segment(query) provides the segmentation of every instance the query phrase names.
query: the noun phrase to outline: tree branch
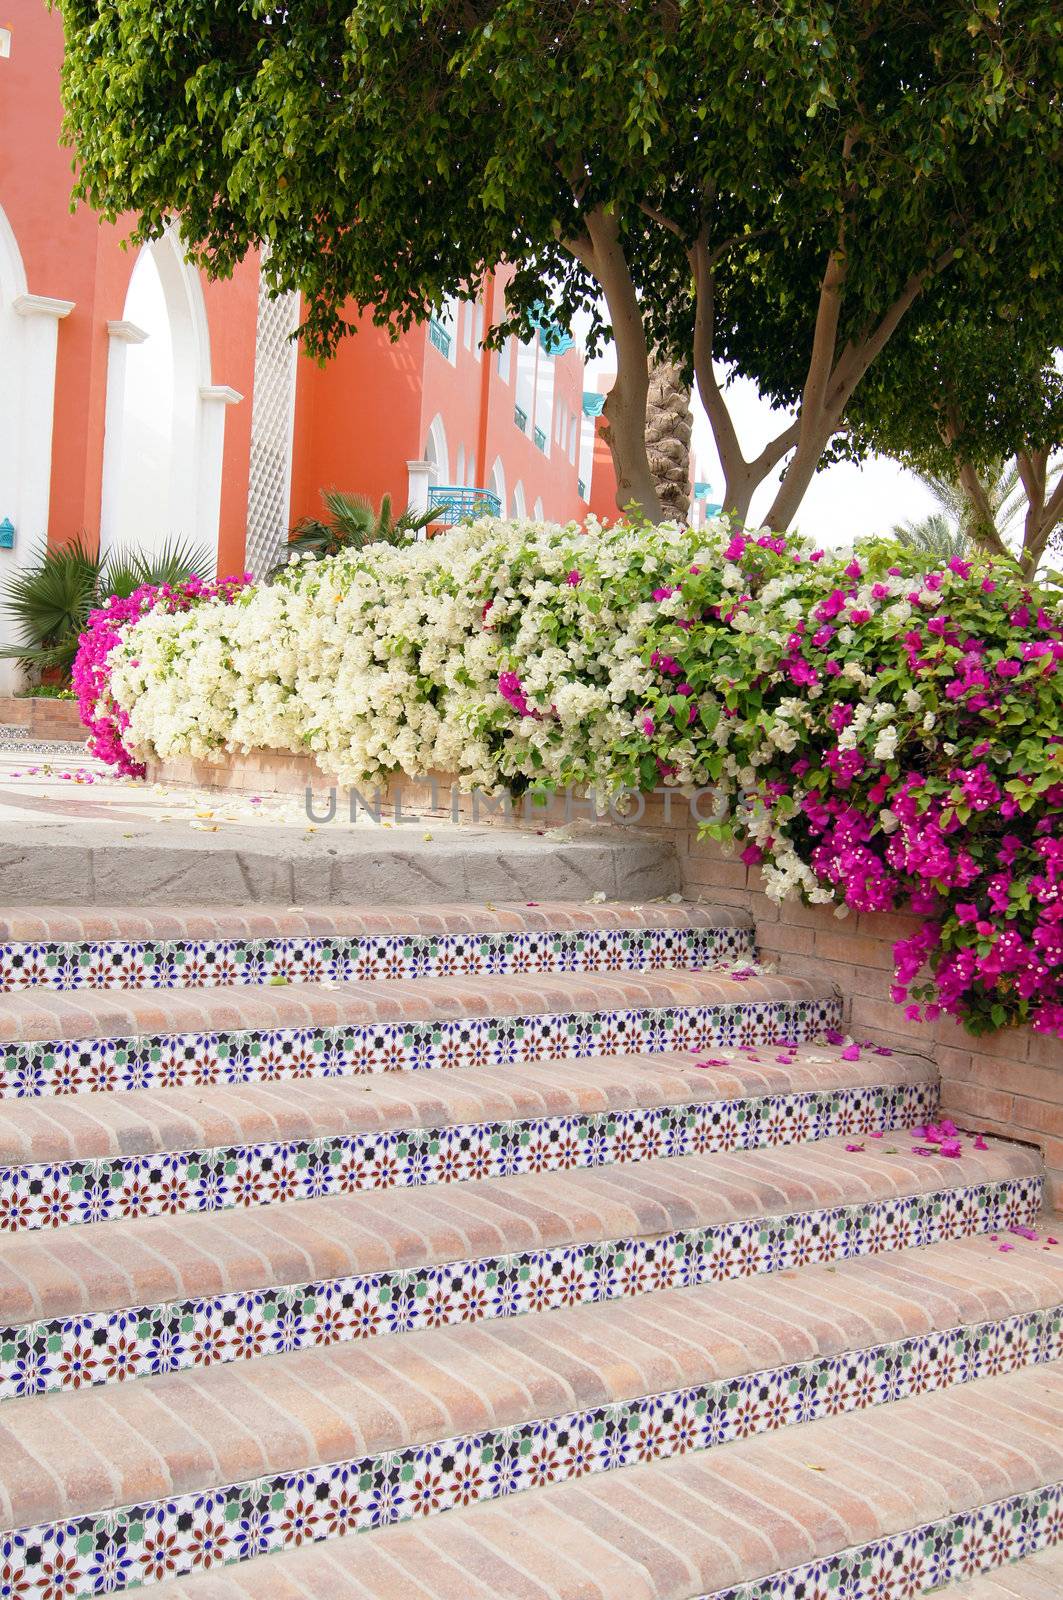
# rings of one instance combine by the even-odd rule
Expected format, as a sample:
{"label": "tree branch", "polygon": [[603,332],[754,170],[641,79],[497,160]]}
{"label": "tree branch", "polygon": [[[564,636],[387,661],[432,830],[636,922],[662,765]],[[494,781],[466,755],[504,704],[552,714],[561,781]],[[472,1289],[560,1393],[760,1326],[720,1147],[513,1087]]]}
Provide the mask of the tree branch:
{"label": "tree branch", "polygon": [[973,512],[972,534],[978,544],[988,552],[1010,560],[1014,558],[1001,539],[985,487],[974,466],[969,461],[959,465],[958,476]]}
{"label": "tree branch", "polygon": [[[713,356],[715,309],[715,286],[712,261],[708,245],[708,224],[703,221],[696,238],[688,253],[695,286],[695,316],[693,342],[693,358],[696,384],[710,423],[725,478],[725,505],[737,504],[736,493],[737,485],[744,480],[748,469],[730,413],[714,371]],[[748,497],[741,513],[748,511]]]}
{"label": "tree branch", "polygon": [[888,341],[918,296],[927,280],[944,270],[954,258],[959,247],[957,243],[942,253],[934,263],[909,277],[903,289],[881,319],[874,331],[858,342],[849,341],[843,350],[831,378],[830,391],[824,408],[827,413],[840,418],[856,386]]}
{"label": "tree branch", "polygon": [[848,266],[844,243],[845,225],[844,218],[839,225],[837,246],[830,252],[821,285],[814,330],[812,347],[801,404],[801,414],[817,420],[822,413],[828,385],[834,366],[842,297]]}

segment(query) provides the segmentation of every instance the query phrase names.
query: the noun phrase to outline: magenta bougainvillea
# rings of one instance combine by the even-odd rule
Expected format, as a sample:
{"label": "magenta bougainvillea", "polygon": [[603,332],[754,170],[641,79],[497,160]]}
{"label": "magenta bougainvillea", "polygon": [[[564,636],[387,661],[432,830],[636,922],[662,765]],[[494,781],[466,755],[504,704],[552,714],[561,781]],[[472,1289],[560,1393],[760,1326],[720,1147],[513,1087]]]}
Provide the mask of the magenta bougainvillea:
{"label": "magenta bougainvillea", "polygon": [[914,934],[896,943],[894,998],[914,1021],[952,1014],[977,1033],[1020,1022],[1063,1037],[1063,626],[1056,591],[1035,592],[1008,563],[953,559],[944,565],[891,544],[873,543],[840,560],[787,537],[737,534],[727,546],[725,572],[688,572],[677,581],[683,604],[670,603],[649,641],[661,688],[645,707],[642,725],[658,768],[722,782],[736,804],[708,831],[739,846],[744,862],[762,864],[771,893],[792,893],[861,912],[914,911],[920,919]]}
{"label": "magenta bougainvillea", "polygon": [[72,685],[76,695],[80,716],[89,733],[89,753],[114,766],[124,775],[142,777],[146,769],[122,743],[130,718],[109,693],[108,658],[126,628],[156,606],[172,612],[186,610],[206,600],[217,599],[229,604],[238,591],[254,580],[249,572],[242,576],[207,583],[194,575],[179,585],[141,585],[127,597],[110,596],[103,607],[90,613],[87,627],[79,639],[79,646],[72,670]]}

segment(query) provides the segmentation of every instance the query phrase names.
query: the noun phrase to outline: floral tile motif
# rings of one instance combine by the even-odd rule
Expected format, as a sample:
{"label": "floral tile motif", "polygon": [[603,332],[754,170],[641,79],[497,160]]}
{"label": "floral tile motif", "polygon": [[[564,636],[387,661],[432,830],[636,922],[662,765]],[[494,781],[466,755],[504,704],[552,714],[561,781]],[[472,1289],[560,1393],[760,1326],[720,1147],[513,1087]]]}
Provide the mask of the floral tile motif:
{"label": "floral tile motif", "polygon": [[760,1580],[701,1596],[699,1600],[909,1600],[955,1581],[968,1580],[1063,1540],[1063,1484],[1057,1483],[908,1530]]}
{"label": "floral tile motif", "polygon": [[376,977],[407,978],[489,974],[695,970],[754,958],[753,933],[749,928],[604,929],[412,935],[309,936],[183,940],[90,940],[78,942],[0,943],[0,993],[40,986],[60,990],[123,988],[168,989],[211,986],[262,986],[281,978],[289,982],[350,981]]}
{"label": "floral tile motif", "polygon": [[108,1382],[360,1338],[606,1300],[662,1288],[705,1283],[1034,1224],[1041,1205],[1042,1179],[1021,1178],[847,1206],[682,1230],[652,1238],[613,1239],[428,1266],[86,1314],[0,1329],[0,1399]]}
{"label": "floral tile motif", "polygon": [[[661,1460],[768,1431],[1055,1359],[1063,1353],[1063,1307],[1055,1307],[710,1383],[372,1456],[329,1464],[27,1529],[8,1535],[3,1554],[14,1580],[10,1592],[28,1600],[52,1600],[55,1595],[109,1592],[178,1575],[641,1462]],[[1044,1491],[1009,1502],[1007,1514],[986,1506],[960,1520],[960,1540],[942,1534],[939,1523],[900,1536],[904,1557],[895,1563],[896,1538],[846,1552],[821,1563],[715,1596],[712,1600],[834,1600],[840,1595],[879,1600],[914,1594],[942,1575],[965,1576],[1040,1546],[1053,1528],[1059,1538],[1058,1495]],[[881,1587],[897,1565],[910,1586]]]}
{"label": "floral tile motif", "polygon": [[757,1001],[685,1008],[639,1008],[623,1011],[451,1019],[302,1029],[246,1030],[165,1036],[135,1036],[0,1044],[0,1099],[123,1089],[165,1088],[279,1079],[340,1076],[379,1071],[475,1065],[517,1065],[531,1060],[572,1058],[626,1052],[647,1053],[794,1042],[807,1044],[841,1023],[840,1000]]}
{"label": "floral tile motif", "polygon": [[936,1085],[917,1083],[631,1109],[623,1111],[378,1132],[51,1164],[29,1164],[0,1168],[0,1231],[10,1232],[108,1220],[259,1205],[362,1190],[412,1186],[736,1150],[746,1150],[919,1125],[936,1115]]}

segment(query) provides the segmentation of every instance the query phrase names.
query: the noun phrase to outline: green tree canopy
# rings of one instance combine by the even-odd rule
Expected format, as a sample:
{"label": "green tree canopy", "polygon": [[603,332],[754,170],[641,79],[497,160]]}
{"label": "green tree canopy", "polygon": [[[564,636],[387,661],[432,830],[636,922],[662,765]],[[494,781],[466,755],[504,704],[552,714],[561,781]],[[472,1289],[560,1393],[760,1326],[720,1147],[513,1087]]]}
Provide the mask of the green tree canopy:
{"label": "green tree canopy", "polygon": [[[1046,266],[1060,155],[1059,84],[1063,23],[1052,0],[620,0],[326,0],[275,8],[250,0],[61,0],[68,38],[64,95],[78,162],[77,193],[110,217],[133,210],[144,238],[179,213],[186,243],[214,272],[225,273],[257,242],[269,241],[268,281],[305,294],[304,336],[313,350],[328,354],[361,307],[398,330],[505,262],[517,271],[493,336],[528,326],[544,300],[563,324],[583,307],[597,336],[613,333],[619,372],[605,409],[623,502],[658,510],[643,439],[649,358],[656,348],[695,376],[724,462],[727,506],[745,516],[755,486],[788,459],[769,522],[788,524],[859,382],[928,285],[946,278],[981,306],[1021,299]],[[713,361],[753,377],[768,397],[797,407],[796,418],[752,460],[744,456]]]}
{"label": "green tree canopy", "polygon": [[[1005,306],[991,319],[966,314],[943,294],[932,294],[901,329],[850,403],[844,452],[857,457],[874,450],[894,456],[936,486],[954,485],[961,501],[953,509],[970,538],[997,555],[1013,554],[1027,573],[1035,571],[1063,517],[1063,480],[1053,459],[1063,445],[1063,371],[1055,343],[1063,334],[1052,298],[1058,299],[1058,273],[1048,295],[1031,297],[1048,308],[1049,318]],[[1002,513],[1022,511],[1018,549],[1010,550],[1003,538],[1006,524],[1020,519]]]}

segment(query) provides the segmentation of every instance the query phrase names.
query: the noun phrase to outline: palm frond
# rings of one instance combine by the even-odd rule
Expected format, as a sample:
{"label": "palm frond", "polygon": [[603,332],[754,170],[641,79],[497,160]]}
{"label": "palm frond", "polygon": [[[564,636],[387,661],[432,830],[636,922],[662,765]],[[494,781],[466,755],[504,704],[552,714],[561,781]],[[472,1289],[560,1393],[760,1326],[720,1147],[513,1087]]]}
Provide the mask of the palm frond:
{"label": "palm frond", "polygon": [[923,518],[894,525],[891,531],[893,538],[903,545],[948,560],[962,555],[967,551],[969,542],[966,532],[943,514],[934,512]]}
{"label": "palm frond", "polygon": [[205,549],[179,537],[167,540],[159,550],[148,554],[135,550],[116,550],[108,554],[101,577],[100,590],[102,596],[112,595],[125,598],[143,585],[176,585],[194,576],[205,580],[211,576],[213,561]]}
{"label": "palm frond", "polygon": [[97,602],[101,562],[79,539],[53,550],[44,546],[32,562],[12,573],[3,588],[3,606],[14,621],[19,643],[3,647],[4,658],[23,660],[34,666],[58,666],[68,671],[76,652],[79,634],[87,624],[89,614]]}

